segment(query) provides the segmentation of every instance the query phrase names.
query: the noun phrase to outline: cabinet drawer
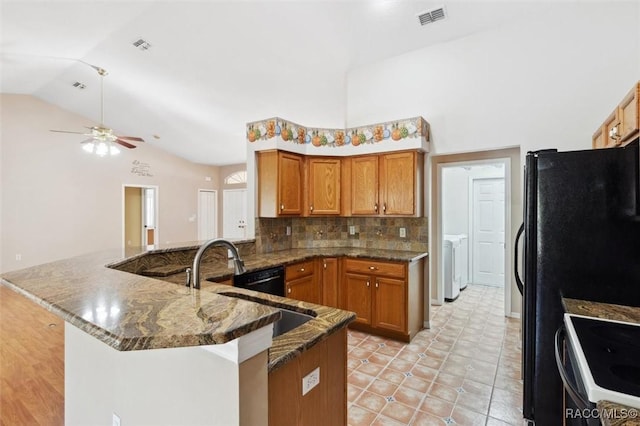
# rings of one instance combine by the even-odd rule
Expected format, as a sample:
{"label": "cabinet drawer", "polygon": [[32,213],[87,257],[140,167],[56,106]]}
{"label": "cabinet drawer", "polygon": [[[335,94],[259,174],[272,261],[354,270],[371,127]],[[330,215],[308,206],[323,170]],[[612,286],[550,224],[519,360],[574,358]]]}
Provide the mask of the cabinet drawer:
{"label": "cabinet drawer", "polygon": [[298,263],[287,266],[285,270],[285,276],[287,282],[298,278],[303,277],[314,274],[314,260],[307,261]]}
{"label": "cabinet drawer", "polygon": [[402,278],[406,278],[406,265],[403,263],[398,263],[384,262],[362,259],[354,259],[348,258],[344,260],[345,271],[364,274],[371,274],[379,276],[386,276]]}

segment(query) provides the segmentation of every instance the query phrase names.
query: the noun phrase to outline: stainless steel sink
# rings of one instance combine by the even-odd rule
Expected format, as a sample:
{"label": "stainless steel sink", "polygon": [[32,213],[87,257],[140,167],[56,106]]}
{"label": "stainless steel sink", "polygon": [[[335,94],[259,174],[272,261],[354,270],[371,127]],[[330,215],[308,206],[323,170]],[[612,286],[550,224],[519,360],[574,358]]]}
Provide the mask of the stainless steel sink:
{"label": "stainless steel sink", "polygon": [[219,294],[229,297],[234,297],[258,303],[280,309],[281,314],[281,318],[277,321],[273,323],[273,336],[274,338],[290,331],[302,325],[311,320],[316,316],[314,311],[307,310],[308,313],[298,311],[291,309],[286,305],[273,301],[259,298],[254,296],[233,292],[220,292]]}
{"label": "stainless steel sink", "polygon": [[274,323],[273,333],[273,337],[276,337],[294,329],[302,325],[315,317],[306,314],[286,309],[281,309],[282,316],[279,320]]}

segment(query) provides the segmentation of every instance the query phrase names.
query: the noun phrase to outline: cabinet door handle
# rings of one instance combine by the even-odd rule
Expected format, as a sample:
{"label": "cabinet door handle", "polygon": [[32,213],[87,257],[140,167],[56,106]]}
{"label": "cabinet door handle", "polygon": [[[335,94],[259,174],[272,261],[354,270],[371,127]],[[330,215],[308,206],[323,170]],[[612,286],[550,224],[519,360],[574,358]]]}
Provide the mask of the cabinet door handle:
{"label": "cabinet door handle", "polygon": [[375,284],[376,289],[379,288],[379,284],[377,280]]}
{"label": "cabinet door handle", "polygon": [[312,204],[310,207],[310,212],[313,212],[314,209]]}
{"label": "cabinet door handle", "polygon": [[376,202],[374,205],[374,211],[377,212],[378,210],[378,205]]}
{"label": "cabinet door handle", "polygon": [[284,210],[285,207],[284,204],[281,204],[280,206],[280,210]]}
{"label": "cabinet door handle", "polygon": [[288,288],[287,292],[290,294],[291,292],[291,288]]}
{"label": "cabinet door handle", "polygon": [[383,206],[383,212],[386,212],[386,203],[384,203]]}
{"label": "cabinet door handle", "polygon": [[323,263],[323,266],[325,270],[327,268],[327,264],[325,263]]}
{"label": "cabinet door handle", "polygon": [[370,283],[368,280],[366,283],[367,288],[368,287],[370,287]]}
{"label": "cabinet door handle", "polygon": [[369,266],[369,269],[371,270],[375,270],[378,269],[374,266]]}
{"label": "cabinet door handle", "polygon": [[300,268],[299,272],[303,272],[306,270],[304,268]]}

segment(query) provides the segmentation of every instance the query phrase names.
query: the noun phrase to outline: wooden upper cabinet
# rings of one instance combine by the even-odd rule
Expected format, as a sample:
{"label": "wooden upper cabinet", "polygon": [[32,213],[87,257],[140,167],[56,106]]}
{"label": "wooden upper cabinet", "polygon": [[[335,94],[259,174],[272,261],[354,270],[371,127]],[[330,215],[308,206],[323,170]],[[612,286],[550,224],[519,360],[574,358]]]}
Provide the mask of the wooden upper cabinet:
{"label": "wooden upper cabinet", "polygon": [[[355,216],[359,215],[374,216],[382,215],[387,216],[418,216],[422,214],[422,197],[420,193],[422,187],[421,183],[422,175],[422,154],[415,151],[403,151],[393,153],[356,157],[352,158],[349,165],[351,182],[350,189],[350,215]],[[349,208],[344,209],[349,212]]]}
{"label": "wooden upper cabinet", "polygon": [[382,215],[412,215],[416,214],[416,203],[418,198],[416,192],[416,173],[417,167],[416,152],[401,152],[381,155],[380,173],[381,177],[380,182],[380,200],[382,204],[380,209]]}
{"label": "wooden upper cabinet", "polygon": [[307,192],[308,200],[308,210],[305,214],[312,215],[337,215],[341,214],[341,162],[340,158],[310,157],[307,162],[308,172],[308,188]]}
{"label": "wooden upper cabinet", "polygon": [[423,211],[422,181],[423,177],[423,154],[416,151],[406,151],[339,158],[335,157],[308,157],[283,151],[272,150],[257,152],[258,198],[258,217],[300,216],[326,216],[333,215],[356,216],[410,216],[419,217]]}
{"label": "wooden upper cabinet", "polygon": [[638,82],[625,97],[619,105],[620,126],[620,138],[623,143],[630,141],[637,137],[640,129],[640,82]]}
{"label": "wooden upper cabinet", "polygon": [[634,85],[620,103],[607,118],[599,129],[593,134],[592,143],[592,148],[609,148],[627,145],[638,138],[640,126],[640,81]]}
{"label": "wooden upper cabinet", "polygon": [[351,158],[351,215],[378,215],[378,187],[379,165],[378,156],[365,156]]}
{"label": "wooden upper cabinet", "polygon": [[263,151],[257,153],[258,183],[258,211],[259,217],[274,217],[292,215],[301,215],[303,210],[302,196],[303,192],[303,182],[304,160],[303,156],[281,151]]}

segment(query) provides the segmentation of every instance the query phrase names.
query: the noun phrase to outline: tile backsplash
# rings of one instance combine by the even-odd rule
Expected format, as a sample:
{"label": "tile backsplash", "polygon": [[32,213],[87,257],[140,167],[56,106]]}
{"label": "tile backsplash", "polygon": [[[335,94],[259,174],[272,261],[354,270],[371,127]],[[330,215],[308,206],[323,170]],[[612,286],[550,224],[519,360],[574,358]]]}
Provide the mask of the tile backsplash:
{"label": "tile backsplash", "polygon": [[[256,253],[265,253],[294,248],[353,247],[380,249],[419,251],[428,251],[428,221],[427,217],[413,218],[341,217],[315,217],[313,218],[256,218]],[[406,237],[400,237],[400,228],[405,228]],[[353,225],[355,232],[352,236],[348,231]],[[287,235],[287,228],[291,230],[291,235]]]}

